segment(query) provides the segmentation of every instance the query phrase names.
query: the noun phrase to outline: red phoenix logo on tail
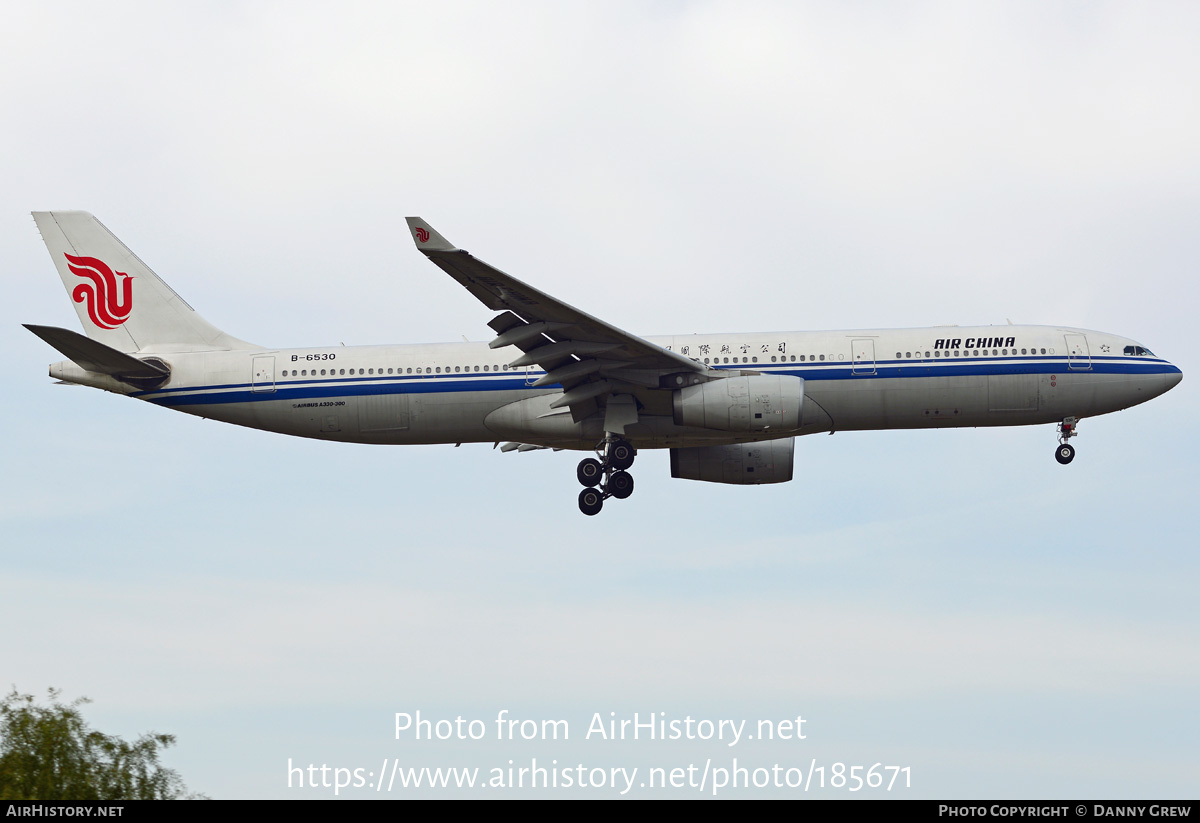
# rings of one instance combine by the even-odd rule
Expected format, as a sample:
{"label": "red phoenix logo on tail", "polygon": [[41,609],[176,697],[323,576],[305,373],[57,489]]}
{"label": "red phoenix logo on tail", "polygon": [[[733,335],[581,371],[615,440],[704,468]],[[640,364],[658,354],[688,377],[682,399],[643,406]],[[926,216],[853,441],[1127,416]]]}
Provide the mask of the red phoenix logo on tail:
{"label": "red phoenix logo on tail", "polygon": [[[76,286],[72,293],[73,300],[78,303],[85,303],[90,319],[95,325],[105,329],[114,329],[128,320],[132,306],[132,276],[122,272],[115,272],[101,260],[91,257],[79,257],[65,254],[70,270],[76,275],[91,281]],[[118,277],[122,278],[118,295]]]}
{"label": "red phoenix logo on tail", "polygon": [[429,231],[422,227],[415,228],[415,232],[420,242],[427,242],[430,236]]}

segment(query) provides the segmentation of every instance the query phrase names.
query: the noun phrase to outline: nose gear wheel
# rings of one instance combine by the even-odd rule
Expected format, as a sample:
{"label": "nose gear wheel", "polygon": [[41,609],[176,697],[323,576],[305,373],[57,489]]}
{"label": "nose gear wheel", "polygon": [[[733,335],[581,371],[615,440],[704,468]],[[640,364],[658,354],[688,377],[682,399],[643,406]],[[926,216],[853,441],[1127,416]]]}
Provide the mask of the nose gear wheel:
{"label": "nose gear wheel", "polygon": [[1058,462],[1063,465],[1069,464],[1074,459],[1075,450],[1068,442],[1071,437],[1077,436],[1078,417],[1067,417],[1058,425],[1059,445],[1056,449],[1055,457]]}

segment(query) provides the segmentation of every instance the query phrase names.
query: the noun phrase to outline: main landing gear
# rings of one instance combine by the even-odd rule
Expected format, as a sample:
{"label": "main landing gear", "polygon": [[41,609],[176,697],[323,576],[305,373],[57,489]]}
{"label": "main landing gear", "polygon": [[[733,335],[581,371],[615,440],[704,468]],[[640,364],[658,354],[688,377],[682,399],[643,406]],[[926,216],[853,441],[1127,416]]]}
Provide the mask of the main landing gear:
{"label": "main landing gear", "polygon": [[600,459],[586,458],[579,463],[577,469],[577,480],[585,487],[578,497],[580,512],[590,516],[599,513],[606,498],[626,499],[633,493],[634,480],[627,470],[632,466],[636,452],[628,441],[610,436],[597,449],[597,455]]}
{"label": "main landing gear", "polygon": [[1059,441],[1060,445],[1056,449],[1055,457],[1059,463],[1065,465],[1070,463],[1075,455],[1075,450],[1068,442],[1070,438],[1077,435],[1078,418],[1068,416],[1058,425]]}

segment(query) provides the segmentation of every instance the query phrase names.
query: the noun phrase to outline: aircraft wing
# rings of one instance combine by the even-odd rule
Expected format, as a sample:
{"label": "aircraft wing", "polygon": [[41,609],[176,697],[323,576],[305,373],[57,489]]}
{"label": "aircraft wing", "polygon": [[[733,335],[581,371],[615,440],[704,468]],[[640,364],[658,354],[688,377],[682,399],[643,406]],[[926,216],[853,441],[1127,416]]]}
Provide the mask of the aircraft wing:
{"label": "aircraft wing", "polygon": [[645,402],[645,392],[676,387],[671,377],[708,371],[705,365],[611,325],[549,295],[489,265],[453,245],[419,217],[407,217],[407,222],[418,249],[484,304],[501,313],[488,324],[499,335],[489,344],[493,349],[513,345],[525,353],[509,365],[516,367],[538,365],[547,373],[533,385],[562,385],[565,395],[551,405],[558,408],[569,407],[576,422],[594,413],[610,395],[630,394]]}

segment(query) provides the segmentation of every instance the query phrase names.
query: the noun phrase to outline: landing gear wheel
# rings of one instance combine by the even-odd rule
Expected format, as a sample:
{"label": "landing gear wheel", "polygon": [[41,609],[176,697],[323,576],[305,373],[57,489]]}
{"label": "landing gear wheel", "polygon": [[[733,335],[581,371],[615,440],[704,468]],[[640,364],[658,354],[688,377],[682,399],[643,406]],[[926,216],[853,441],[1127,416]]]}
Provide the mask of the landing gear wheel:
{"label": "landing gear wheel", "polygon": [[631,444],[624,440],[619,439],[612,441],[608,448],[608,463],[611,468],[616,471],[624,471],[630,468],[634,462],[635,452]]}
{"label": "landing gear wheel", "polygon": [[627,471],[617,471],[610,476],[606,489],[612,496],[618,499],[626,499],[633,493],[634,487],[634,482],[632,477]]}
{"label": "landing gear wheel", "polygon": [[601,492],[594,488],[585,488],[580,494],[578,498],[578,504],[581,512],[586,515],[593,516],[600,512],[603,504],[603,496]]}
{"label": "landing gear wheel", "polygon": [[1073,417],[1067,417],[1058,425],[1059,443],[1055,455],[1057,462],[1063,465],[1069,464],[1075,456],[1075,450],[1069,443],[1070,438],[1078,435],[1078,429],[1079,418]]}
{"label": "landing gear wheel", "polygon": [[596,486],[602,479],[604,472],[602,464],[598,460],[591,458],[585,458],[578,464],[577,471],[577,478],[581,485],[588,488]]}

